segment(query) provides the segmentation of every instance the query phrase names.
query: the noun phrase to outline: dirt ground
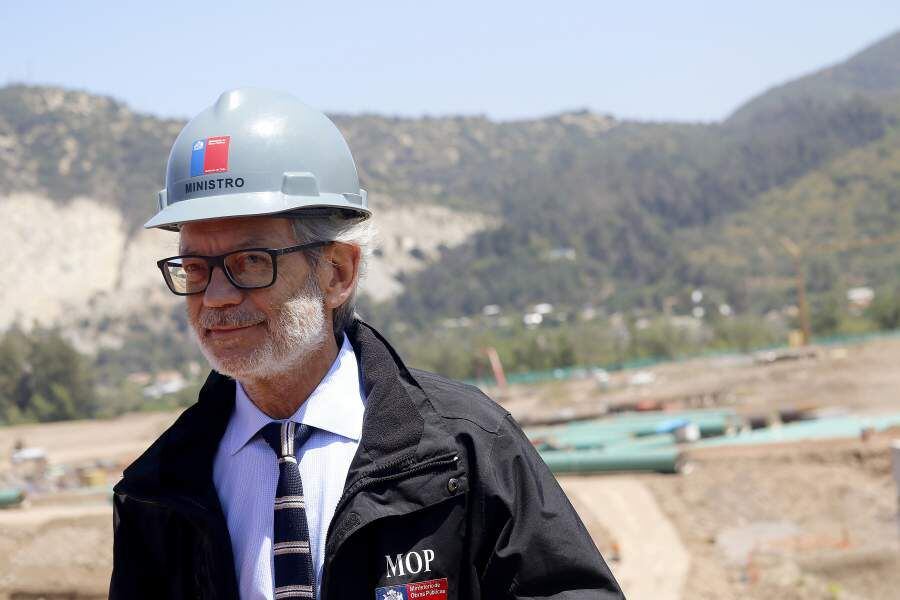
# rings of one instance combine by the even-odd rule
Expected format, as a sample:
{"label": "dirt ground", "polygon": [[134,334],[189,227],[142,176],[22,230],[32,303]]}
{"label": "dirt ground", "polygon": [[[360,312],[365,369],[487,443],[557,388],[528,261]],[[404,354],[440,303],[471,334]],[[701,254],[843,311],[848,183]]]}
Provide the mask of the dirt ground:
{"label": "dirt ground", "polygon": [[50,464],[75,464],[96,460],[111,460],[127,464],[143,452],[151,442],[175,420],[177,413],[136,413],[109,420],[82,420],[8,427],[0,427],[0,472],[8,464],[10,455],[15,444],[21,441],[24,445],[46,449]]}
{"label": "dirt ground", "polygon": [[112,519],[111,506],[108,502],[96,501],[90,504],[44,507],[34,506],[23,509],[0,511],[0,598],[14,600],[38,599],[55,600],[93,600],[107,597],[112,560]]}
{"label": "dirt ground", "polygon": [[[900,532],[897,491],[891,476],[889,445],[900,431],[874,435],[865,440],[836,440],[763,447],[718,448],[688,451],[691,472],[678,475],[632,474],[559,478],[631,600],[884,599],[900,597]],[[524,423],[596,414],[608,408],[641,402],[671,407],[730,406],[743,415],[765,416],[792,409],[848,410],[858,413],[900,412],[900,339],[887,339],[848,347],[821,349],[811,357],[758,364],[749,357],[717,358],[659,365],[642,376],[643,385],[628,385],[635,372],[617,373],[601,387],[594,378],[507,389],[504,393],[489,389]],[[0,511],[0,598],[103,598],[108,582],[111,557],[111,510],[106,494],[66,492],[33,496],[28,507]],[[0,428],[0,475],[16,440],[46,448],[50,464],[71,464],[99,458],[125,466],[177,416],[173,414],[140,414],[114,420]]]}
{"label": "dirt ground", "polygon": [[661,510],[649,488],[645,483],[630,476],[560,476],[560,482],[603,554],[620,585],[630,598],[651,598],[655,600],[679,600],[690,566],[690,556],[669,518]]}
{"label": "dirt ground", "polygon": [[734,599],[895,598],[900,587],[900,539],[897,516],[897,490],[891,475],[889,444],[892,435],[883,435],[867,440],[789,444],[776,448],[749,448],[696,452],[689,455],[693,469],[688,475],[667,477],[649,474],[641,479],[653,492],[661,508],[675,526],[693,561],[683,591],[684,599]]}
{"label": "dirt ground", "polygon": [[[889,444],[900,437],[899,430],[860,440],[835,440],[760,447],[720,448],[688,451],[691,472],[679,475],[620,475],[585,478],[584,486],[617,489],[623,477],[650,490],[658,507],[631,503],[649,530],[637,534],[621,524],[631,517],[608,518],[597,537],[600,548],[613,544],[620,550],[611,565],[630,599],[657,598],[679,586],[684,600],[900,598],[900,527],[898,520],[898,491],[892,479]],[[769,419],[780,412],[795,410],[875,414],[900,411],[900,339],[885,339],[864,344],[818,349],[807,357],[766,363],[749,357],[729,357],[664,364],[649,370],[651,384],[627,386],[634,372],[615,373],[603,392],[595,380],[557,382],[506,391],[503,402],[520,421],[537,423],[581,416],[592,416],[605,410],[642,403],[672,408],[729,407],[744,415]],[[631,579],[627,547],[641,541],[648,547],[659,548],[657,508],[677,530],[678,542],[667,542],[664,561],[672,564],[660,570],[643,547],[632,551],[647,568],[636,583]],[[662,571],[678,572],[683,546],[691,559],[682,585],[674,577],[653,592],[645,587]],[[593,513],[601,514],[609,508],[610,499],[597,490]],[[564,485],[586,522],[587,516],[564,478]]]}
{"label": "dirt ground", "polygon": [[637,405],[662,405],[671,409],[717,407],[734,408],[739,414],[764,416],[783,409],[844,409],[857,412],[898,412],[900,406],[900,338],[888,338],[862,344],[843,347],[813,348],[805,358],[779,360],[771,363],[761,362],[764,356],[743,355],[665,363],[639,372],[651,383],[629,386],[629,381],[635,379],[636,371],[611,372],[609,384],[599,385],[593,377],[528,386],[512,386],[504,391],[495,389],[487,390],[524,424],[597,416],[607,409]]}

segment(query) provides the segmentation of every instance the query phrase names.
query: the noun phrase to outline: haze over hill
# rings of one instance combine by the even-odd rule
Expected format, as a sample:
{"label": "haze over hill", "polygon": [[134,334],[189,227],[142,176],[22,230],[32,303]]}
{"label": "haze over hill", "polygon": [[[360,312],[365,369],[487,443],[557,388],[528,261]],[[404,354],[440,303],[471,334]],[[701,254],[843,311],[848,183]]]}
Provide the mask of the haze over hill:
{"label": "haze over hill", "polygon": [[[396,296],[392,303],[369,307],[382,318],[430,322],[439,317],[476,314],[488,303],[520,311],[536,301],[579,306],[662,308],[665,298],[699,285],[741,309],[762,310],[789,297],[786,289],[753,293],[746,280],[786,270],[786,258],[775,256],[770,262],[747,260],[752,244],[730,234],[736,222],[752,233],[776,214],[790,214],[791,224],[776,228],[806,238],[874,235],[897,229],[893,207],[900,187],[895,149],[900,105],[900,34],[894,34],[844,62],[763,93],[723,122],[703,125],[629,122],[584,111],[540,119],[499,123],[476,117],[403,119],[370,115],[333,117],[352,147],[382,234],[381,257],[376,257],[366,289],[377,300]],[[146,287],[160,288],[152,262],[173,237],[139,229],[154,210],[168,148],[183,123],[135,113],[113,99],[62,89],[11,86],[0,89],[0,214],[10,226],[3,239],[43,277],[22,278],[19,263],[4,262],[4,278],[22,281],[24,290],[5,291],[3,326],[19,318],[53,320],[107,296],[118,311],[146,311]],[[833,181],[848,169],[853,173],[855,209],[846,228],[822,227],[846,197],[834,191],[816,197],[817,211],[788,210],[818,178]],[[895,277],[897,262],[886,256],[858,275],[860,280]]]}

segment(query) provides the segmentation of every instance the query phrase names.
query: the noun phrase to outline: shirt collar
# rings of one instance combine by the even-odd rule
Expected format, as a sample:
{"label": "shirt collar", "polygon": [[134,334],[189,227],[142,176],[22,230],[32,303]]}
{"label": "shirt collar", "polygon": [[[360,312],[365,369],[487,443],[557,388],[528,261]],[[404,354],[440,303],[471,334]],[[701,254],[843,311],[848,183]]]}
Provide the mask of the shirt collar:
{"label": "shirt collar", "polygon": [[[365,395],[362,391],[356,356],[345,333],[341,347],[329,370],[318,385],[292,416],[290,420],[330,432],[357,442],[361,438]],[[229,434],[225,442],[229,455],[234,455],[250,441],[265,424],[276,420],[263,413],[251,400],[240,383],[236,382],[235,408]]]}

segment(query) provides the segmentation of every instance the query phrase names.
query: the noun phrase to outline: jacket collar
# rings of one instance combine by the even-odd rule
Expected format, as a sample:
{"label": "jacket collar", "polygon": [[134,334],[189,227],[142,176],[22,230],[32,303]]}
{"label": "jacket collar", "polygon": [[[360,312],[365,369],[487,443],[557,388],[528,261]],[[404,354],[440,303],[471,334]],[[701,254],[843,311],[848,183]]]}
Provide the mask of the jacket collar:
{"label": "jacket collar", "polygon": [[[425,394],[390,344],[371,325],[356,319],[346,332],[357,356],[364,390],[367,398],[360,447],[352,462],[347,484],[373,470],[383,470],[399,464],[424,460],[444,453],[454,444],[442,427]],[[176,422],[125,470],[116,490],[152,496],[184,496],[208,509],[221,511],[212,476],[214,457],[235,405],[235,381],[213,370],[200,392],[198,402],[183,412]]]}

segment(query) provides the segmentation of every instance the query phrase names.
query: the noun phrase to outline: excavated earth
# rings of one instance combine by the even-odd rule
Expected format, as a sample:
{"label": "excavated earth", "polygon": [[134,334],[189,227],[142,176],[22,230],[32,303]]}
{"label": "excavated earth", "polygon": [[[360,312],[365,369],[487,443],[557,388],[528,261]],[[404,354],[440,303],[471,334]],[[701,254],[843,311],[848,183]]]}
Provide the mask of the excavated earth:
{"label": "excavated earth", "polygon": [[[763,446],[688,450],[689,471],[678,475],[628,474],[559,477],[560,481],[631,600],[832,599],[895,598],[900,587],[900,528],[898,524],[898,492],[891,475],[890,442],[900,437],[900,431],[888,431],[861,438]],[[660,365],[640,379],[653,382],[642,386],[626,385],[633,373],[615,374],[602,390],[593,378],[490,391],[523,422],[553,421],[568,415],[592,415],[606,409],[642,402],[670,407],[727,406],[747,416],[769,416],[793,410],[849,411],[871,414],[900,411],[900,339],[885,339],[862,344],[820,349],[806,357],[759,364],[747,358],[708,359]],[[25,507],[0,511],[0,599],[81,599],[105,597],[111,565],[112,523],[108,495],[101,491],[34,494]],[[0,477],[9,466],[9,456],[16,441],[46,448],[50,465],[114,464],[107,483],[178,415],[152,412],[111,420],[35,425],[0,429]]]}

